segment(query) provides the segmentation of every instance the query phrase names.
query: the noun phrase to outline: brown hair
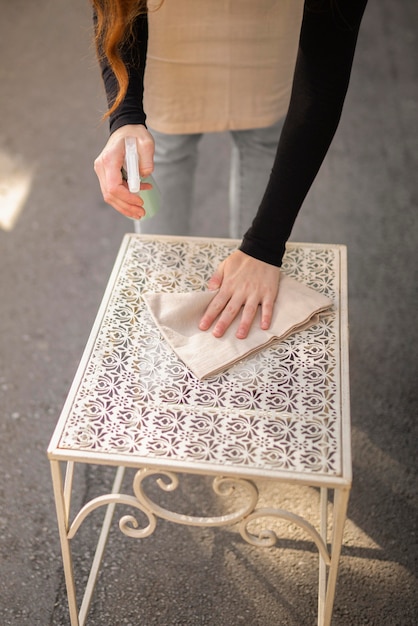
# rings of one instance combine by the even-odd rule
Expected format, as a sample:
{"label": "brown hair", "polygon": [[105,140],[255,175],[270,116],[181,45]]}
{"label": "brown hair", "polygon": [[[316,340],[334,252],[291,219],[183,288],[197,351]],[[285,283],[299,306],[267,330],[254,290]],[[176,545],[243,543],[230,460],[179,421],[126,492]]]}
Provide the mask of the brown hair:
{"label": "brown hair", "polygon": [[121,46],[129,39],[133,22],[138,16],[147,12],[147,0],[91,0],[96,14],[95,41],[99,58],[106,58],[116,78],[119,88],[115,101],[105,116],[106,117],[117,108],[122,101],[126,93],[128,84],[128,73],[120,53]]}

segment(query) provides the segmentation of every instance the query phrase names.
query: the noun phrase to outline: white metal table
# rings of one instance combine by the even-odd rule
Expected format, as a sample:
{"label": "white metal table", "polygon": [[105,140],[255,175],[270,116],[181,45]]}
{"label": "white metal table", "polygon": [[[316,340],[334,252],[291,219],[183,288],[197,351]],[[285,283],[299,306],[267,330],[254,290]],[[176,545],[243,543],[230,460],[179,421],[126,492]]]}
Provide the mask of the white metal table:
{"label": "white metal table", "polygon": [[[198,381],[164,342],[140,295],[147,291],[161,292],[201,290],[216,266],[239,243],[235,240],[153,236],[126,234],[87,345],[48,450],[51,467],[71,622],[72,626],[81,626],[85,623],[115,509],[128,505],[147,521],[140,525],[134,515],[123,515],[118,523],[122,532],[131,537],[145,538],[154,532],[159,518],[194,526],[236,526],[244,540],[256,546],[272,546],[277,539],[275,532],[264,528],[258,535],[251,530],[255,521],[277,518],[297,525],[313,541],[319,552],[318,625],[330,625],[351,480],[351,465],[346,288],[346,253],[344,245],[288,244],[282,270],[333,299],[334,308],[311,327],[234,365],[228,371],[203,381]],[[212,476],[214,493],[226,499],[238,487],[242,495],[234,511],[212,517],[185,515],[166,509],[147,495],[143,482],[153,477],[162,491],[175,490],[181,472]],[[279,508],[259,506],[257,479],[319,487],[319,528],[299,514]],[[87,515],[103,506],[106,513],[80,609],[77,604],[71,546],[71,542]],[[73,515],[72,508],[74,470],[77,464],[109,465],[117,468],[112,491],[94,498]],[[127,467],[136,469],[131,494],[121,493],[123,473]],[[333,491],[332,524],[328,524],[327,506],[329,489]]]}

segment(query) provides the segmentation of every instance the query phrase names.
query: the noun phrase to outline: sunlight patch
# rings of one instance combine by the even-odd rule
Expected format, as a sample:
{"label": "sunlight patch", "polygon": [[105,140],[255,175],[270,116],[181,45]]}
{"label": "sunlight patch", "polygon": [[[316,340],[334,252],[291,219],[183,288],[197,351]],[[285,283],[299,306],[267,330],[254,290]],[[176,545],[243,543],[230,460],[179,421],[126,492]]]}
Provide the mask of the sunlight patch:
{"label": "sunlight patch", "polygon": [[28,171],[28,168],[23,166],[22,162],[16,158],[12,158],[4,152],[0,151],[0,228],[8,232],[13,229],[22,210],[30,190],[33,176],[32,172]]}

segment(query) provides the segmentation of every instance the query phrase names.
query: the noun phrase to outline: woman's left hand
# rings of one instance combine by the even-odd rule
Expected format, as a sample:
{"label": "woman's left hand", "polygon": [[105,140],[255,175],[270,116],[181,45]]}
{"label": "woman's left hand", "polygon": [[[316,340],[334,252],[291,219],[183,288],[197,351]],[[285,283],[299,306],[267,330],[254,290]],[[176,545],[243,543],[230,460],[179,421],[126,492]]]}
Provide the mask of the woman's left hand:
{"label": "woman's left hand", "polygon": [[208,284],[210,290],[219,289],[219,293],[213,298],[201,320],[199,326],[200,330],[208,330],[217,319],[212,332],[215,337],[222,337],[225,332],[237,315],[242,314],[236,336],[239,340],[246,338],[256,315],[258,307],[261,304],[261,328],[267,330],[271,322],[274,304],[278,294],[280,275],[280,268],[269,264],[252,257],[237,249],[225,259],[218,267]]}

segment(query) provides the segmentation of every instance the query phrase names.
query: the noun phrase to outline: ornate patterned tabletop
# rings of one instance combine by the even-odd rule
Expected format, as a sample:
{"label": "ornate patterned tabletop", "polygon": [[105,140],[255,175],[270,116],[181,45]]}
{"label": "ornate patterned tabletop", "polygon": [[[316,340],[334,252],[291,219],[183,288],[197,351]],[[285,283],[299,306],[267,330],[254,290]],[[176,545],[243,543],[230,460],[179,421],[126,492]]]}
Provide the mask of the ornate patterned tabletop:
{"label": "ornate patterned tabletop", "polygon": [[350,480],[350,455],[347,395],[342,368],[346,367],[344,352],[346,339],[340,331],[341,313],[345,317],[345,294],[341,292],[340,272],[345,270],[344,247],[331,245],[289,244],[282,271],[333,299],[334,309],[311,327],[242,361],[224,373],[202,381],[197,379],[177,357],[162,338],[141,297],[144,292],[190,291],[203,289],[214,268],[238,243],[234,241],[192,238],[151,237],[131,234],[125,238],[99,314],[53,440],[52,455],[105,458],[106,462],[156,465],[216,473],[279,477],[308,475],[309,485],[315,477],[319,483]]}

